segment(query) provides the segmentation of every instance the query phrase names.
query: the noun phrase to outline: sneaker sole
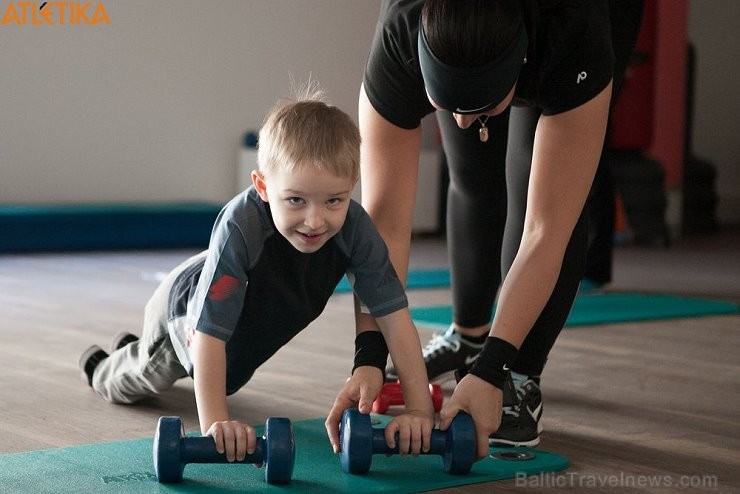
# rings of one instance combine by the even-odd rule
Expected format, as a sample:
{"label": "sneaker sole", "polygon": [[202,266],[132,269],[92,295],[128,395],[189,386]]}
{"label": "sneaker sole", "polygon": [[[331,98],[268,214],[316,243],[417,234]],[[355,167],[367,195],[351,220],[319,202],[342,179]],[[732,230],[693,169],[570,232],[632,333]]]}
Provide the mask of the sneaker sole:
{"label": "sneaker sole", "polygon": [[92,378],[88,376],[85,370],[86,365],[92,356],[99,352],[107,353],[99,346],[97,345],[92,345],[82,353],[78,360],[78,366],[81,378],[84,382],[90,386],[92,386]]}
{"label": "sneaker sole", "polygon": [[100,346],[96,345],[92,345],[82,353],[78,360],[78,366],[84,373],[84,366],[93,355],[99,351],[104,351]]}
{"label": "sneaker sole", "polygon": [[110,354],[117,350],[125,346],[122,342],[132,337],[131,341],[135,341],[139,339],[139,337],[129,332],[124,331],[116,334],[111,340],[110,349]]}
{"label": "sneaker sole", "polygon": [[438,375],[434,378],[430,380],[430,382],[439,383],[439,384],[450,381],[456,382],[455,375],[455,370],[450,370],[452,371],[447,371],[442,373]]}
{"label": "sneaker sole", "polygon": [[528,441],[513,441],[502,439],[497,439],[489,438],[489,446],[495,447],[499,446],[514,447],[535,447],[540,444],[540,439],[541,438],[537,437],[533,439]]}
{"label": "sneaker sole", "polygon": [[[429,380],[431,384],[432,383],[436,383],[441,384],[450,381],[456,382],[455,375],[456,370],[454,370],[444,372]],[[393,375],[386,375],[384,382],[388,383],[389,382],[393,383],[398,381],[397,376]]]}

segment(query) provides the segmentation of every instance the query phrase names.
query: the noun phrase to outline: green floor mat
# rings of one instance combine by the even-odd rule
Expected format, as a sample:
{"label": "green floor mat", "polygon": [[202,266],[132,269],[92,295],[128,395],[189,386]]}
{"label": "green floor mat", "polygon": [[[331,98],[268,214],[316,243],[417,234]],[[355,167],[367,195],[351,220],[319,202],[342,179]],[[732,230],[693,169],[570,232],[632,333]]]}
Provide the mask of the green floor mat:
{"label": "green floor mat", "polygon": [[296,445],[296,460],[292,483],[286,486],[271,486],[264,481],[264,471],[251,465],[189,465],[185,467],[183,483],[158,484],[152,466],[152,439],[137,439],[5,455],[0,456],[0,491],[11,493],[142,493],[271,492],[285,491],[304,492],[400,493],[424,491],[518,477],[527,474],[559,471],[569,467],[568,458],[536,449],[528,450],[536,455],[532,460],[510,461],[489,457],[476,463],[468,475],[460,476],[445,474],[440,456],[407,457],[378,455],[373,456],[371,471],[366,475],[349,475],[342,472],[338,457],[332,454],[325,431],[323,418],[293,422]]}
{"label": "green floor mat", "polygon": [[[655,295],[631,293],[607,293],[603,294],[578,295],[565,326],[593,325],[637,321],[729,314],[740,314],[740,305],[730,302],[665,295]],[[432,306],[432,307],[411,308],[412,317],[418,325],[448,328],[452,321],[452,306]]]}
{"label": "green floor mat", "polygon": [[[450,286],[450,277],[449,270],[445,269],[429,269],[427,270],[413,270],[408,272],[407,281],[407,289],[440,288],[445,288]],[[350,292],[352,289],[348,280],[345,276],[337,286],[335,290],[336,293],[343,293]]]}

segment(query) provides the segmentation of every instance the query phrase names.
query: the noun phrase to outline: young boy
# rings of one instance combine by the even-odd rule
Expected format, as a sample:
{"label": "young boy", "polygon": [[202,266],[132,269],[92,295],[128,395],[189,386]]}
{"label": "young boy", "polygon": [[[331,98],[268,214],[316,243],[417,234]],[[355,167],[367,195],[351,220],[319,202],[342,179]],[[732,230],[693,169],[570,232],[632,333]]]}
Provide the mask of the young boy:
{"label": "young boy", "polygon": [[[229,416],[226,398],[248,382],[255,370],[321,313],[339,281],[346,272],[368,312],[375,316],[382,331],[357,331],[354,371],[334,402],[358,406],[366,414],[381,386],[388,351],[398,366],[408,412],[393,419],[386,429],[387,443],[395,447],[397,432],[400,451],[415,454],[428,448],[434,416],[419,340],[409,314],[405,292],[389,260],[387,249],[365,211],[349,196],[359,177],[359,131],[347,114],[323,102],[323,92],[307,87],[301,96],[277,104],[268,115],[259,135],[258,171],[252,172],[253,186],[232,199],[222,210],[213,229],[208,250],[185,261],[164,279],[146,306],[142,339],[129,334],[118,340],[110,356],[98,346],[91,346],[79,360],[89,384],[100,395],[113,403],[130,403],[169,388],[179,377],[193,376],[201,433],[213,436],[218,450],[230,459],[241,459],[255,450],[256,434],[252,427]],[[332,447],[338,452],[337,430],[327,425]]]}

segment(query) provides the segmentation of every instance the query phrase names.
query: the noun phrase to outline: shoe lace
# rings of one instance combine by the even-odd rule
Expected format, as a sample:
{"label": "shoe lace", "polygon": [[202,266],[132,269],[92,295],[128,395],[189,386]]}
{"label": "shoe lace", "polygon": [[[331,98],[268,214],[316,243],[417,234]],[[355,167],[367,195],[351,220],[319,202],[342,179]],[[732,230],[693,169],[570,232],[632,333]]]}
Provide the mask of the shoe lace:
{"label": "shoe lace", "polygon": [[436,334],[426,345],[423,351],[423,358],[426,360],[435,355],[443,353],[447,351],[457,352],[460,348],[461,344],[459,339],[448,339],[442,334]]}
{"label": "shoe lace", "polygon": [[507,406],[503,406],[502,409],[503,414],[515,417],[519,417],[520,415],[521,407],[520,403],[515,405]]}
{"label": "shoe lace", "polygon": [[523,401],[527,391],[526,391],[522,385],[521,387],[513,386],[517,397],[518,402],[516,404],[508,406],[503,406],[502,409],[503,414],[515,417],[519,417],[522,409]]}

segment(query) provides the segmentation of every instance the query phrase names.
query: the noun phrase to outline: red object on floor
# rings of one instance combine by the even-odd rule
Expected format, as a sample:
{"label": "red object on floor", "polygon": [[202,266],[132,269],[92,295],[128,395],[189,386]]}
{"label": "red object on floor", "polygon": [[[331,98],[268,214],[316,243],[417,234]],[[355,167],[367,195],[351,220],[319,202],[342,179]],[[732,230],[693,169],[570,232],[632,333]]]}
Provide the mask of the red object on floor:
{"label": "red object on floor", "polygon": [[[390,406],[401,405],[405,404],[401,387],[399,382],[394,382],[390,383],[385,383],[373,404],[373,412],[378,413],[384,413],[388,410]],[[440,385],[430,383],[429,387],[435,412],[440,412],[443,400],[443,394]]]}

